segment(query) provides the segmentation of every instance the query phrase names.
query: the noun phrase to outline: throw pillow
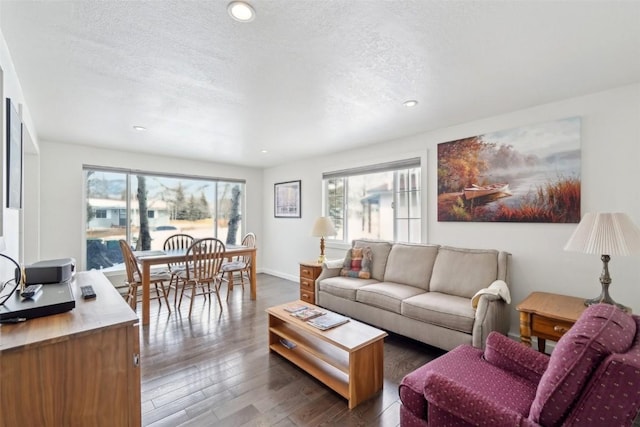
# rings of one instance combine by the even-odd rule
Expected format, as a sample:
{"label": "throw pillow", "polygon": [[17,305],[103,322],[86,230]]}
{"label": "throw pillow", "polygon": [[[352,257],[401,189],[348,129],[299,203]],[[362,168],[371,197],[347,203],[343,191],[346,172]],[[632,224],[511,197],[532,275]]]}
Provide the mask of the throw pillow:
{"label": "throw pillow", "polygon": [[371,279],[372,250],[368,247],[361,247],[359,248],[353,248],[347,251],[342,269],[340,273],[341,276],[365,279]]}

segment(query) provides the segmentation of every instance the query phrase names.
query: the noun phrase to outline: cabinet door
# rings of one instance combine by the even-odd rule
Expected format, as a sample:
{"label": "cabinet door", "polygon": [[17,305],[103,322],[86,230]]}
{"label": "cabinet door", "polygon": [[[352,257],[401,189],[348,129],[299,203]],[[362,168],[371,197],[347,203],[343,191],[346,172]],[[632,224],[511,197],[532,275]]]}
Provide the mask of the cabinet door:
{"label": "cabinet door", "polygon": [[[140,425],[139,367],[132,371],[132,336],[137,334],[137,330],[130,333],[131,325],[72,337],[60,342],[3,352],[0,358],[1,378],[1,392],[4,407],[12,409],[3,412],[0,418],[0,426],[10,426],[119,426]],[[137,397],[132,395],[133,382],[131,372],[137,375]],[[130,414],[137,409],[138,418]]]}

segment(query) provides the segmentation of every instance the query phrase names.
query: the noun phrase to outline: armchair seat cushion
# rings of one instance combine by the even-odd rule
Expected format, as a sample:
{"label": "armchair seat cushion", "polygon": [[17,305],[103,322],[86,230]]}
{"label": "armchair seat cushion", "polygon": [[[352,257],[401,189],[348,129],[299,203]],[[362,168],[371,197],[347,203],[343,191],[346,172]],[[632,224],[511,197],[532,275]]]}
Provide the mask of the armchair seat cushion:
{"label": "armchair seat cushion", "polygon": [[468,298],[436,292],[429,292],[416,295],[407,299],[403,300],[401,311],[404,316],[457,331],[471,334],[475,318],[475,311],[470,304]]}
{"label": "armchair seat cushion", "polygon": [[[488,401],[526,418],[536,392],[537,384],[522,377],[513,375],[489,363],[483,359],[483,350],[468,346],[459,346],[445,355],[426,364],[404,377],[399,387],[400,398],[404,406],[417,417],[421,419],[427,419],[427,401],[425,397],[425,389],[430,378],[436,375],[462,385],[476,393],[482,395]],[[437,393],[437,390],[430,390],[429,393]],[[484,375],[475,375],[480,371]]]}

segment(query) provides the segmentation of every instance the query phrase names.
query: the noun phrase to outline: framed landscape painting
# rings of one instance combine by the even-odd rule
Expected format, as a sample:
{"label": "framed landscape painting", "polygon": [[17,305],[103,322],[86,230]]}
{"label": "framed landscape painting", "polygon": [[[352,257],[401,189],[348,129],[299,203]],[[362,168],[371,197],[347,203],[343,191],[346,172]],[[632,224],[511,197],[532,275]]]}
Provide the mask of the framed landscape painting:
{"label": "framed landscape painting", "polygon": [[580,138],[581,118],[575,117],[484,134],[438,144],[438,221],[515,222],[578,223],[580,218],[581,183],[580,179],[581,163]]}
{"label": "framed landscape painting", "polygon": [[301,218],[301,180],[293,181],[278,183],[274,184],[274,216],[277,218]]}

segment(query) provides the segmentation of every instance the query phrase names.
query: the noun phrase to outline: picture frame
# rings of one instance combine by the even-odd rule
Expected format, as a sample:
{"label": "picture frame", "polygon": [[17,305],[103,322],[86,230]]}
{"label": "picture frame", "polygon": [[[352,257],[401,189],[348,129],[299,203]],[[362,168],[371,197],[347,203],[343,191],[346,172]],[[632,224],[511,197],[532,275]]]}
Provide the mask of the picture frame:
{"label": "picture frame", "polygon": [[291,181],[278,183],[274,183],[274,218],[301,218],[301,183],[300,179],[295,181]]}
{"label": "picture frame", "polygon": [[17,110],[13,104],[10,98],[6,98],[6,136],[7,158],[7,195],[6,208],[22,209],[22,180],[23,158],[23,126]]}

